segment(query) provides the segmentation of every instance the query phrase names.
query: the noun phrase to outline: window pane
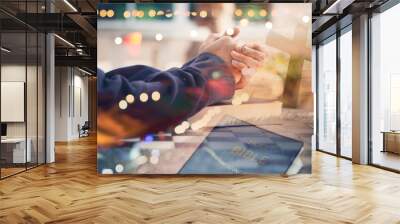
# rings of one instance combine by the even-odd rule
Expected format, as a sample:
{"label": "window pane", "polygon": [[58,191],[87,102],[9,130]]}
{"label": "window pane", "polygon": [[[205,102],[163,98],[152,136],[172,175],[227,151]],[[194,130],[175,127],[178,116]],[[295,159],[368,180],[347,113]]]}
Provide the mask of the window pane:
{"label": "window pane", "polygon": [[318,120],[319,127],[318,140],[318,145],[319,149],[332,153],[336,153],[336,41],[332,39],[332,41],[320,46],[318,50],[318,97],[318,111],[319,115]]}
{"label": "window pane", "polygon": [[352,32],[350,31],[340,36],[340,66],[341,70],[340,75],[340,109],[341,131],[341,155],[351,158],[352,156]]}
{"label": "window pane", "polygon": [[398,57],[400,50],[400,45],[397,43],[400,38],[400,32],[393,27],[398,27],[398,21],[400,21],[400,3],[392,8],[380,14],[375,15],[372,19],[372,78],[371,82],[372,88],[371,115],[372,127],[372,163],[393,169],[400,170],[400,120],[399,101],[398,97],[400,94],[400,69]]}

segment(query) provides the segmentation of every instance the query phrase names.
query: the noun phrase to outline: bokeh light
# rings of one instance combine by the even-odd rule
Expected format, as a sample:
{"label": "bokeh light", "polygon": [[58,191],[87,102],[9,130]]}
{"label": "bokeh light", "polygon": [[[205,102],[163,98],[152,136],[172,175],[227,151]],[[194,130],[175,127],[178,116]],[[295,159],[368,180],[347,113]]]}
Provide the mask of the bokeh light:
{"label": "bokeh light", "polygon": [[130,104],[134,103],[134,96],[132,94],[128,94],[125,98],[125,100],[128,101],[126,102]]}
{"label": "bokeh light", "polygon": [[161,96],[161,95],[158,91],[154,91],[151,95],[152,100],[155,101],[155,102],[160,100]]}
{"label": "bokeh light", "polygon": [[115,167],[115,171],[118,173],[119,173],[123,172],[124,168],[125,167],[121,164],[117,164]]}
{"label": "bokeh light", "polygon": [[114,40],[115,44],[118,45],[122,44],[123,40],[121,37],[116,37]]}
{"label": "bokeh light", "polygon": [[240,20],[240,25],[244,27],[247,26],[249,22],[248,19],[243,18],[243,19]]}
{"label": "bokeh light", "polygon": [[243,15],[243,11],[240,9],[236,9],[235,11],[235,15],[238,17],[242,16]]}
{"label": "bokeh light", "polygon": [[148,94],[146,93],[141,93],[139,97],[140,101],[143,102],[147,102],[148,100]]}
{"label": "bokeh light", "polygon": [[197,30],[191,30],[190,32],[190,36],[193,38],[197,37],[198,35],[198,34]]}
{"label": "bokeh light", "polygon": [[273,25],[272,22],[269,21],[265,23],[265,27],[268,29],[272,29]]}
{"label": "bokeh light", "polygon": [[155,38],[157,41],[161,41],[163,39],[163,35],[161,33],[157,33],[155,36]]}
{"label": "bokeh light", "polygon": [[149,17],[153,17],[156,16],[157,12],[153,9],[149,10],[148,13]]}
{"label": "bokeh light", "polygon": [[120,100],[118,106],[119,104],[119,108],[122,110],[123,110],[127,109],[128,105],[128,103],[124,100]]}
{"label": "bokeh light", "polygon": [[140,45],[142,41],[142,33],[138,32],[134,32],[128,35],[124,38],[126,41],[126,43],[133,45]]}
{"label": "bokeh light", "polygon": [[303,15],[302,20],[304,23],[308,23],[310,21],[310,17],[308,16],[304,16]]}
{"label": "bokeh light", "polygon": [[129,11],[125,11],[123,15],[125,19],[126,18],[129,18],[131,16],[131,12]]}
{"label": "bokeh light", "polygon": [[265,9],[261,9],[259,12],[259,14],[262,18],[263,17],[267,16],[267,11]]}
{"label": "bokeh light", "polygon": [[206,18],[208,14],[207,11],[203,10],[202,11],[201,10],[199,14],[201,18]]}
{"label": "bokeh light", "polygon": [[114,10],[111,9],[107,11],[107,17],[111,18],[112,17],[113,17],[115,13],[114,14]]}
{"label": "bokeh light", "polygon": [[226,30],[226,34],[230,36],[232,36],[234,33],[234,29],[233,28],[229,28]]}
{"label": "bokeh light", "polygon": [[103,18],[107,16],[107,11],[103,9],[102,10],[101,9],[99,13],[100,17],[104,17]]}
{"label": "bokeh light", "polygon": [[250,9],[247,13],[248,16],[250,17],[254,17],[255,15],[255,14],[254,10]]}

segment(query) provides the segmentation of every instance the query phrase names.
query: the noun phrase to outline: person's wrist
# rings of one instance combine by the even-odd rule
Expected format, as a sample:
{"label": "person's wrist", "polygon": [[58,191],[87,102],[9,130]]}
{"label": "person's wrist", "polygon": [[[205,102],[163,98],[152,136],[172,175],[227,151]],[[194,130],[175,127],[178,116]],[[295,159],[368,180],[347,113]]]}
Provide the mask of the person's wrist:
{"label": "person's wrist", "polygon": [[206,51],[202,51],[204,52],[200,52],[199,55],[200,59],[202,57],[208,57],[212,58],[219,63],[223,64],[227,64],[227,63],[223,58],[216,54],[212,52]]}

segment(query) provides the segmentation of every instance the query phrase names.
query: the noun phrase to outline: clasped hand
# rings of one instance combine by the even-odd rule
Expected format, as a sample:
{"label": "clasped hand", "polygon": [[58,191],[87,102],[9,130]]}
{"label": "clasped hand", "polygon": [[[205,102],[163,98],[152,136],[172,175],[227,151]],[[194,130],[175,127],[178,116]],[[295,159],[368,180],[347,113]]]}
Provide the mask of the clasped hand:
{"label": "clasped hand", "polygon": [[235,89],[240,89],[244,87],[247,82],[245,77],[242,72],[246,69],[255,69],[261,66],[263,61],[265,58],[265,54],[262,46],[256,43],[242,44],[238,41],[236,37],[240,32],[240,28],[234,28],[233,33],[228,36],[227,32],[222,35],[213,33],[209,35],[207,39],[203,42],[199,49],[199,53],[207,52],[218,56],[225,61],[225,62],[231,69],[233,77],[235,81]]}

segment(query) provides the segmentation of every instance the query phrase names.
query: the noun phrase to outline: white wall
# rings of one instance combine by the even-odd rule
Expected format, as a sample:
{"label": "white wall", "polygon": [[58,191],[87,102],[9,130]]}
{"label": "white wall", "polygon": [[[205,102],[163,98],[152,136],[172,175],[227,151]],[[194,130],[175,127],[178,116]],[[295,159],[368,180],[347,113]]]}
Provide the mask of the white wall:
{"label": "white wall", "polygon": [[[44,86],[42,68],[28,65],[27,67],[23,64],[5,64],[1,66],[1,82],[24,82],[26,85],[26,105],[22,109],[22,113],[26,113],[27,116],[25,121],[21,122],[6,122],[7,126],[7,138],[25,138],[26,135],[29,140],[29,142],[32,153],[33,162],[36,162],[36,153],[39,153],[39,163],[44,163],[44,150],[45,145],[44,138],[45,133],[44,128],[45,123],[44,118]],[[4,107],[0,109],[12,113],[11,108]],[[23,89],[21,94],[24,94]],[[8,96],[2,96],[3,98]]]}
{"label": "white wall", "polygon": [[[26,74],[26,68],[28,73],[29,74],[36,73],[36,67],[31,66],[25,67],[25,65],[11,64],[6,65],[1,65],[1,81],[8,82],[26,82],[25,78]],[[7,137],[25,137],[25,122],[7,122]],[[27,102],[29,103],[35,100],[31,99],[36,97],[36,89],[28,88],[27,97],[28,97]],[[27,113],[29,122],[34,120],[36,124],[36,114]],[[7,110],[7,108],[1,108],[1,110]],[[36,102],[35,105],[29,105],[36,107]],[[32,84],[36,85],[36,81]],[[29,80],[31,85],[32,80]],[[31,94],[30,90],[34,91]],[[28,126],[29,128],[32,124]]]}
{"label": "white wall", "polygon": [[84,76],[84,74],[75,68],[69,67],[56,67],[55,100],[55,141],[70,141],[79,138],[78,125],[83,125],[85,121],[88,121],[88,78]]}

